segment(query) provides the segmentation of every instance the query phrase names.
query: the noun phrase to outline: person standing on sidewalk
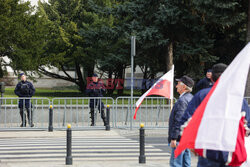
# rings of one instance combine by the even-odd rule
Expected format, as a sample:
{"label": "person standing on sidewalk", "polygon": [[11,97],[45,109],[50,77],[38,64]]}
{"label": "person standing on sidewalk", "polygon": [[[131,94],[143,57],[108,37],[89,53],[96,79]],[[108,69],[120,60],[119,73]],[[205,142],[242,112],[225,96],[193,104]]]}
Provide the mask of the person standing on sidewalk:
{"label": "person standing on sidewalk", "polygon": [[183,153],[176,158],[174,158],[174,152],[179,142],[181,137],[180,134],[180,123],[179,123],[189,103],[193,97],[194,96],[190,93],[194,84],[194,81],[189,77],[185,75],[180,78],[175,80],[178,81],[177,87],[176,85],[177,91],[180,95],[178,100],[175,104],[171,112],[171,114],[169,120],[169,125],[168,142],[169,142],[172,149],[170,161],[170,167],[190,167],[191,165],[191,155],[189,150],[188,149],[182,152]]}
{"label": "person standing on sidewalk", "polygon": [[32,103],[30,102],[30,98],[34,95],[35,91],[35,89],[32,83],[28,81],[27,80],[26,75],[23,73],[19,74],[20,78],[21,76],[21,81],[17,84],[15,89],[14,91],[17,96],[21,98],[28,98],[26,99],[20,99],[19,102],[18,106],[20,110],[20,114],[22,123],[21,123],[20,127],[25,127],[26,125],[26,115],[24,111],[24,107],[26,109],[29,123],[29,124],[32,128],[34,126],[32,116]]}
{"label": "person standing on sidewalk", "polygon": [[[93,74],[92,77],[92,81],[91,83],[87,85],[86,92],[86,94],[90,97],[102,97],[106,90],[104,85],[98,81],[98,76],[97,74]],[[104,125],[105,127],[106,125],[106,119],[104,110],[104,106],[103,102],[99,99],[91,98],[89,103],[90,111],[91,125],[89,126],[94,126],[95,124],[95,116],[94,118],[95,112],[94,114],[96,106],[97,107],[99,111],[100,114],[101,112],[101,118],[103,119]]]}

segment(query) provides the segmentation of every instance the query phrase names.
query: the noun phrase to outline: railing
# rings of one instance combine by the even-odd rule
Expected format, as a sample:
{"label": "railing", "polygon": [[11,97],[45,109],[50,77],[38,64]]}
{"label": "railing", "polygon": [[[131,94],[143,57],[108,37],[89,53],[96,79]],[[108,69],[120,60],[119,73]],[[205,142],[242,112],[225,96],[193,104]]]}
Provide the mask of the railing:
{"label": "railing", "polygon": [[[31,127],[33,121],[34,124],[34,128],[47,128],[48,114],[50,102],[51,101],[47,98],[1,98],[0,101],[0,128],[12,128],[27,127]],[[22,119],[23,116],[23,121]]]}
{"label": "railing", "polygon": [[[117,97],[115,101],[112,97],[84,97],[74,98],[69,97],[65,98],[53,98],[51,101],[47,98],[0,98],[0,129],[7,129],[14,128],[23,129],[38,128],[47,129],[49,125],[49,108],[51,104],[53,108],[53,128],[65,128],[68,123],[72,124],[72,128],[87,128],[85,127],[98,128],[103,127],[104,124],[101,118],[101,113],[99,113],[99,109],[103,107],[106,116],[106,106],[110,104],[110,124],[111,128],[125,128],[138,127],[140,123],[144,123],[145,128],[168,128],[168,122],[171,109],[171,101],[163,97],[146,97],[142,103],[138,111],[136,120],[133,119],[135,108],[135,104],[139,97],[134,97],[132,102],[133,106],[131,111],[131,97]],[[96,105],[94,107],[94,115],[95,125],[91,127],[90,110],[90,105],[91,99]],[[22,121],[20,113],[21,110],[24,110],[23,117],[27,121]],[[250,103],[250,97],[245,97],[249,105]],[[176,100],[175,98],[173,101],[173,105]],[[32,122],[35,126],[32,127]],[[29,115],[27,112],[28,108]],[[21,103],[25,105],[20,105]]]}
{"label": "railing", "polygon": [[[92,98],[86,97],[81,97],[77,98],[73,97],[74,98],[56,98],[52,99],[53,111],[53,118],[54,126],[55,128],[59,128],[66,127],[67,123],[70,123],[72,127],[76,128],[80,128],[89,126],[91,125],[90,112],[90,106],[89,104],[92,99],[93,104],[95,125],[97,127],[104,126],[103,120],[101,118],[101,114],[99,110],[99,109],[103,109],[106,116],[106,106],[110,104],[111,110],[111,123],[113,123],[114,122],[112,118],[112,113],[114,105],[114,101],[113,98],[107,97],[98,97]],[[103,102],[103,107],[102,105]]]}
{"label": "railing", "polygon": [[137,112],[137,116],[136,120],[132,119],[134,115],[135,108],[136,108],[135,104],[139,97],[134,97],[133,100],[133,107],[131,112],[131,98],[129,97],[118,97],[116,100],[115,119],[115,127],[122,128],[134,127],[138,127],[140,123],[144,123],[146,128],[147,127],[151,128],[155,127],[160,128],[167,128],[168,126],[168,121],[170,113],[171,104],[171,100],[167,99],[163,97],[146,97],[140,106],[139,110]]}

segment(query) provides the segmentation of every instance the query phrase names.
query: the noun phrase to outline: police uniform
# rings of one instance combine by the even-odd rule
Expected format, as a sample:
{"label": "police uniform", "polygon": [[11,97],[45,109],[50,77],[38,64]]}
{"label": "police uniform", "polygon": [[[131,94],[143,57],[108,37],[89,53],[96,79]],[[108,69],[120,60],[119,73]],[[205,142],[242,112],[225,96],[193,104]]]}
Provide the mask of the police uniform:
{"label": "police uniform", "polygon": [[27,81],[21,81],[17,84],[15,89],[14,91],[17,96],[23,98],[29,98],[29,99],[20,99],[18,105],[18,106],[20,110],[20,114],[22,122],[21,127],[26,126],[26,115],[24,111],[24,107],[27,111],[27,113],[30,126],[32,127],[34,126],[32,118],[32,104],[30,100],[31,97],[34,95],[35,91],[35,89],[32,83],[26,80]]}
{"label": "police uniform", "polygon": [[[91,98],[89,104],[90,110],[91,126],[94,126],[95,122],[94,115],[95,108],[97,108],[101,114],[101,118],[103,119],[104,125],[105,127],[106,125],[106,119],[104,109],[104,105],[101,99]],[[103,97],[103,95],[105,92],[105,87],[102,83],[98,82],[93,82],[89,84],[86,89],[86,94],[90,97]],[[97,77],[96,73],[95,75],[94,73],[93,77]]]}

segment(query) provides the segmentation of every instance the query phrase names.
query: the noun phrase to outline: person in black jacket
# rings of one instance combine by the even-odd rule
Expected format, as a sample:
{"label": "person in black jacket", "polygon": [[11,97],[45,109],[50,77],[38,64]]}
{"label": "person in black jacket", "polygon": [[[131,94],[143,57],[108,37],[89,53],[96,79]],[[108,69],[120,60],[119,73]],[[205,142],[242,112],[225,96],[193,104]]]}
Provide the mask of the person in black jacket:
{"label": "person in black jacket", "polygon": [[21,80],[17,85],[14,91],[17,96],[22,98],[24,99],[20,99],[19,102],[18,106],[20,110],[20,114],[22,123],[21,123],[20,127],[25,127],[26,125],[26,115],[24,111],[24,107],[27,111],[27,112],[29,124],[32,128],[34,126],[32,116],[32,103],[30,102],[30,98],[34,95],[35,91],[35,89],[32,83],[28,81],[27,80],[26,75],[23,73],[20,74]]}
{"label": "person in black jacket", "polygon": [[189,77],[184,75],[184,76],[179,79],[175,80],[178,81],[177,87],[176,85],[177,91],[180,95],[178,100],[175,104],[171,112],[169,120],[169,127],[168,142],[169,142],[172,149],[170,161],[170,167],[191,167],[191,155],[189,150],[188,149],[184,151],[176,158],[174,158],[174,152],[179,142],[181,137],[180,132],[180,122],[183,115],[189,103],[193,97],[194,96],[190,93],[194,84],[194,81]]}
{"label": "person in black jacket", "polygon": [[206,77],[202,79],[196,84],[195,89],[197,91],[201,90],[202,89],[212,87],[213,83],[212,78],[212,70],[210,69],[208,69],[206,73]]}
{"label": "person in black jacket", "polygon": [[[92,79],[93,82],[87,85],[86,92],[86,94],[90,97],[102,97],[106,90],[104,85],[102,83],[98,82],[98,76],[97,74],[93,74]],[[94,113],[96,107],[101,115],[102,120],[103,118],[104,126],[106,126],[106,119],[104,109],[104,105],[101,99],[95,98],[91,99],[89,104],[90,110],[91,126],[94,126],[95,124],[95,120]]]}

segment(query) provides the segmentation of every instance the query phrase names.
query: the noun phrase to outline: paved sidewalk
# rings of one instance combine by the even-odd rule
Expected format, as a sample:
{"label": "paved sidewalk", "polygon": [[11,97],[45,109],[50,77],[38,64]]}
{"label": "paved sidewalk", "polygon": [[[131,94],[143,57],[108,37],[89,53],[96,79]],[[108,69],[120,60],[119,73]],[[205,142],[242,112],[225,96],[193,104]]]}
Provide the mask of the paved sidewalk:
{"label": "paved sidewalk", "polygon": [[[138,136],[138,130],[124,130],[116,129],[111,131],[99,130],[95,130],[73,131],[72,135],[73,137],[72,149],[73,161],[73,167],[128,167],[132,166],[139,167],[143,166],[148,167],[167,167],[169,162],[169,156],[170,154],[150,144],[146,144],[146,164],[138,164],[139,149],[139,145],[138,141],[130,138],[132,136]],[[70,166],[65,164],[66,149],[66,131],[56,131],[52,132],[42,131],[5,131],[0,133],[0,167],[53,167]],[[151,136],[158,137],[156,136],[165,137],[165,130],[146,130],[146,137]],[[192,166],[195,166],[197,158],[192,157]]]}

